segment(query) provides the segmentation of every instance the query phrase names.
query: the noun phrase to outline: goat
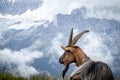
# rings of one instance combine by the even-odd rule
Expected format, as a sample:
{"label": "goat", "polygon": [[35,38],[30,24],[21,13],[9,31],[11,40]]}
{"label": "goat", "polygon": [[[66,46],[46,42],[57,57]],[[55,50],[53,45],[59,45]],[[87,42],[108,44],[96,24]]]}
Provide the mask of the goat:
{"label": "goat", "polygon": [[90,31],[88,30],[83,31],[74,37],[74,39],[72,39],[73,35],[73,27],[72,29],[69,36],[68,45],[65,47],[61,46],[61,48],[65,51],[61,57],[59,58],[59,62],[62,64],[64,64],[64,67],[62,71],[62,75],[61,76],[63,80],[64,78],[64,77],[69,67],[69,64],[74,63],[75,63],[78,68],[74,71],[73,72],[71,75],[70,80],[114,80],[114,78],[111,70],[109,66],[105,63],[98,61],[94,61],[92,60],[84,53],[80,47],[76,46],[75,45],[79,38],[84,34]]}

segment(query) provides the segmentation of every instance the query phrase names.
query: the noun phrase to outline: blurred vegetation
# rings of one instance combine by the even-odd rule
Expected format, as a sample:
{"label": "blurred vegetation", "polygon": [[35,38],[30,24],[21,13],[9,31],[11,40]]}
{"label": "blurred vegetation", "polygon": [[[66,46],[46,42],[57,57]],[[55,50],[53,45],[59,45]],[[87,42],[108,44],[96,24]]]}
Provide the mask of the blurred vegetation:
{"label": "blurred vegetation", "polygon": [[27,80],[25,78],[21,77],[17,77],[13,76],[10,74],[1,73],[0,76],[0,80]]}
{"label": "blurred vegetation", "polygon": [[[54,77],[46,74],[42,74],[34,75],[29,78],[26,78],[18,76],[14,76],[10,74],[6,73],[0,73],[0,80],[62,80],[60,78]],[[67,78],[66,76],[64,80],[69,80],[68,77]],[[120,80],[120,76],[119,78],[115,78],[115,80]]]}
{"label": "blurred vegetation", "polygon": [[[0,80],[60,80],[60,78],[55,78],[57,77],[50,76],[46,74],[42,74],[34,75],[29,78],[26,78],[18,76],[14,76],[10,74],[6,73],[1,73],[0,76]],[[66,78],[65,76],[65,80],[68,80],[67,76]]]}

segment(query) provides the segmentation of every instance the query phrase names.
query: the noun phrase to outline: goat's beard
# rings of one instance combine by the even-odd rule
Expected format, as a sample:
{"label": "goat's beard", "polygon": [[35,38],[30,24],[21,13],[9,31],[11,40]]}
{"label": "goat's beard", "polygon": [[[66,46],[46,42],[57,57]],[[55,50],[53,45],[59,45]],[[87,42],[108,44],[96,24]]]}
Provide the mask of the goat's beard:
{"label": "goat's beard", "polygon": [[68,71],[69,65],[64,65],[63,69],[62,70],[62,76],[61,74],[62,80],[63,80],[67,71]]}

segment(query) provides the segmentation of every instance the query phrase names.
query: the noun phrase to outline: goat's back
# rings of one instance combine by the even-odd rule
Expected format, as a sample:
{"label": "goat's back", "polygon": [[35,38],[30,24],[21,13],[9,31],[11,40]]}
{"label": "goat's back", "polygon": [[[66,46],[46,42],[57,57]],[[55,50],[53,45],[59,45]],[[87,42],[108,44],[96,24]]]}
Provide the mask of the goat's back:
{"label": "goat's back", "polygon": [[79,68],[75,70],[71,76],[71,80],[74,80],[74,76],[78,76],[79,79],[75,79],[78,80],[114,80],[114,78],[111,70],[109,66],[106,64],[102,62],[89,61],[85,63],[79,67],[77,67]]}

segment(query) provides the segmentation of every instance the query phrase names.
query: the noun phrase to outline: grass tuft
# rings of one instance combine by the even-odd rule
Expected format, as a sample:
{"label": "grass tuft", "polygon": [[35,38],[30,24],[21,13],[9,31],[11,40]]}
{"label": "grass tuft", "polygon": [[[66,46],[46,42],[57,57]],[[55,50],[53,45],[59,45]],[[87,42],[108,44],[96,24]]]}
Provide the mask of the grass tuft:
{"label": "grass tuft", "polygon": [[[26,78],[18,76],[14,76],[11,74],[5,73],[1,73],[0,76],[0,80],[60,80],[60,78],[58,78],[48,75],[44,73],[45,74],[40,74],[34,75],[29,78]],[[65,79],[66,80],[68,80],[67,76]]]}

